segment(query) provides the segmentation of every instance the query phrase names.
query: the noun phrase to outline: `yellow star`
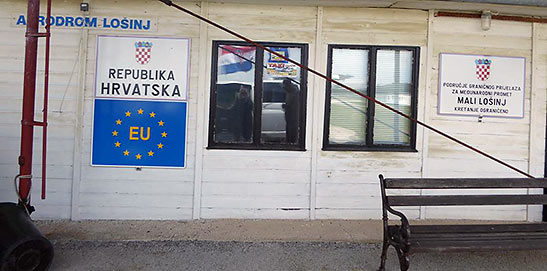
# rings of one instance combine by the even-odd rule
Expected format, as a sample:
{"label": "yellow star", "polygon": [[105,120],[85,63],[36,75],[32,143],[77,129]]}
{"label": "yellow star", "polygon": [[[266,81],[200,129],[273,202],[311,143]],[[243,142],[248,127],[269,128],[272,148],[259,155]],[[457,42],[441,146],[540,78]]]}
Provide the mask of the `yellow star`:
{"label": "yellow star", "polygon": [[162,137],[167,137],[167,133],[166,132],[162,132],[164,133],[161,133]]}
{"label": "yellow star", "polygon": [[120,147],[121,145],[121,143],[120,142],[116,142],[115,145],[115,147]]}
{"label": "yellow star", "polygon": [[137,160],[140,160],[142,156],[143,155],[137,154],[136,157]]}
{"label": "yellow star", "polygon": [[142,113],[144,112],[142,108],[137,111],[139,115],[140,114],[144,114]]}
{"label": "yellow star", "polygon": [[160,143],[158,145],[157,143],[158,149],[163,149],[163,145],[164,144]]}
{"label": "yellow star", "polygon": [[153,156],[154,154],[154,152],[153,151],[149,151],[148,154],[148,156]]}
{"label": "yellow star", "polygon": [[119,133],[115,130],[112,132],[113,136],[117,136],[118,134]]}
{"label": "yellow star", "polygon": [[151,116],[149,117],[155,118],[156,113],[152,112],[148,114]]}
{"label": "yellow star", "polygon": [[161,120],[158,122],[159,126],[164,126],[164,122]]}
{"label": "yellow star", "polygon": [[122,121],[119,119],[117,120],[116,121],[116,125],[121,125]]}
{"label": "yellow star", "polygon": [[132,116],[131,115],[131,112],[127,111],[126,113],[125,111],[125,116],[128,117]]}
{"label": "yellow star", "polygon": [[129,155],[129,151],[127,150],[126,150],[123,152],[124,156],[128,156]]}

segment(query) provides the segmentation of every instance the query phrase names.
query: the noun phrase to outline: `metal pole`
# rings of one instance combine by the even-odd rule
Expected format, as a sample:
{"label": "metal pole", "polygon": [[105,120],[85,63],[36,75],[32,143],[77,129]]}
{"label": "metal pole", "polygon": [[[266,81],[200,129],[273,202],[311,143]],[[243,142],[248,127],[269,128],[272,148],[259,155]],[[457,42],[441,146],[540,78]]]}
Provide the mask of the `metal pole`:
{"label": "metal pole", "polygon": [[20,175],[25,177],[20,178],[19,189],[19,194],[23,204],[30,205],[29,199],[31,184],[31,178],[27,177],[32,174],[33,137],[34,123],[35,92],[36,88],[37,49],[39,34],[38,35],[40,0],[28,0],[25,60],[23,95],[21,139],[21,151],[18,161],[20,168]]}
{"label": "metal pole", "polygon": [[44,76],[43,113],[43,117],[42,126],[43,130],[42,137],[42,189],[41,198],[44,199],[46,198],[46,174],[47,162],[46,158],[47,150],[47,129],[48,121],[47,122],[48,111],[49,82],[50,51],[51,17],[51,0],[47,0],[46,33],[45,59]]}
{"label": "metal pole", "polygon": [[[545,138],[545,158],[543,161],[543,178],[547,178],[547,138]],[[547,222],[547,205],[543,205],[543,222]],[[547,195],[547,188],[543,188],[543,195]],[[547,126],[545,131],[547,135]],[[547,121],[547,117],[545,120]]]}

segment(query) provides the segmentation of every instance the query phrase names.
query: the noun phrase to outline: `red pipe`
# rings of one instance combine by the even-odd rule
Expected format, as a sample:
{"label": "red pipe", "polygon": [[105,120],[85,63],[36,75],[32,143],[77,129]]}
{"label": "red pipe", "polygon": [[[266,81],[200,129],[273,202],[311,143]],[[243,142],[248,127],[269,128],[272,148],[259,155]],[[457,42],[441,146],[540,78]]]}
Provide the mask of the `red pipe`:
{"label": "red pipe", "polygon": [[42,181],[41,198],[44,199],[46,198],[46,161],[47,139],[47,128],[48,104],[49,82],[49,76],[50,54],[50,33],[51,24],[50,20],[51,16],[51,0],[47,0],[46,35],[45,57],[44,80],[44,90],[43,113],[43,126],[42,149]]}
{"label": "red pipe", "polygon": [[[24,80],[23,93],[23,99],[21,137],[21,150],[19,158],[20,176],[28,176],[32,174],[33,137],[36,78],[37,55],[39,15],[40,4],[40,0],[28,0],[27,17],[26,39],[25,58]],[[25,205],[29,205],[29,199],[31,184],[31,178],[27,177],[21,177],[19,184],[19,194],[21,199]]]}

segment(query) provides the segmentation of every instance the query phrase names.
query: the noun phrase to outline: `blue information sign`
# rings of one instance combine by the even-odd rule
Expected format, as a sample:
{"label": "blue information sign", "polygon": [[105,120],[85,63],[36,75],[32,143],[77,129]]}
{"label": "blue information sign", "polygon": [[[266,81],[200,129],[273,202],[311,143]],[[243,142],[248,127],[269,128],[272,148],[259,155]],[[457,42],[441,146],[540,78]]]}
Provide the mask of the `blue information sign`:
{"label": "blue information sign", "polygon": [[92,165],[150,167],[185,167],[186,122],[187,118],[187,102],[178,102],[158,101],[95,99],[92,156]]}

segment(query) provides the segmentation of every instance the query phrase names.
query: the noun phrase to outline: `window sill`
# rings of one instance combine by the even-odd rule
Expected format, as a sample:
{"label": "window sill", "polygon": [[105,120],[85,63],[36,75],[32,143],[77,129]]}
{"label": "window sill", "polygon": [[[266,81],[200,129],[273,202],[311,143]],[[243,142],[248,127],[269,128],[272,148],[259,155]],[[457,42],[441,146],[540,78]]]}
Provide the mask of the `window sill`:
{"label": "window sill", "polygon": [[322,151],[343,151],[366,152],[407,152],[416,153],[419,151],[415,149],[417,148],[409,147],[405,147],[381,146],[367,147],[361,146],[341,145],[331,145],[322,148]]}
{"label": "window sill", "polygon": [[254,151],[252,150],[261,151],[297,151],[304,152],[307,150],[306,149],[300,146],[273,146],[263,145],[259,146],[253,145],[246,145],[243,144],[239,145],[215,145],[206,147],[207,150],[243,150],[247,151],[249,150]]}

